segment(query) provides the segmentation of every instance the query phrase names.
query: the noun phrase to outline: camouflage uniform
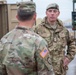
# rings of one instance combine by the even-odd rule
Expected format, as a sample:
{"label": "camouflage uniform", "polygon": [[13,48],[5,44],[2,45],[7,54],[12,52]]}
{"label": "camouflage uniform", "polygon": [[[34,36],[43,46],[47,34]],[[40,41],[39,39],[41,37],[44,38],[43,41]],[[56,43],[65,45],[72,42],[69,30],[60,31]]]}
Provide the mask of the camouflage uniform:
{"label": "camouflage uniform", "polygon": [[[33,32],[32,28],[28,28],[24,26],[25,27],[19,26],[18,26],[4,36],[3,37],[0,42],[0,75],[54,75],[54,74],[51,62],[51,58],[49,54],[49,52],[47,48],[47,44],[45,40],[43,39],[37,34]],[[28,13],[31,10],[29,9]],[[27,7],[29,8],[30,8],[31,7]]]}
{"label": "camouflage uniform", "polygon": [[[46,19],[48,18],[46,16],[41,23],[40,25],[36,26],[35,32],[37,33],[45,39],[48,43],[48,45],[50,53],[53,66],[54,70],[56,75],[66,75],[64,73],[64,69],[62,65],[63,61],[62,61],[65,55],[66,55],[66,58],[67,56],[70,60],[71,61],[74,57],[76,50],[74,39],[73,40],[74,37],[70,35],[69,31],[64,27],[62,22],[59,20],[56,21],[56,27],[55,28],[51,27],[51,26],[47,21]],[[66,52],[67,49],[67,54]]]}
{"label": "camouflage uniform", "polygon": [[[1,65],[4,69],[3,70],[2,69],[3,73],[6,73],[4,75],[42,75],[46,74],[44,75],[54,75],[53,73],[53,69],[52,67],[50,58],[49,53],[46,47],[47,45],[47,43],[39,36],[29,29],[20,27],[17,27],[17,28],[13,30],[7,34],[1,39],[0,52],[0,57],[1,55],[0,60],[1,64],[3,64],[3,66]],[[1,75],[2,75],[4,74],[2,74],[0,74]],[[45,54],[42,54],[43,53]]]}

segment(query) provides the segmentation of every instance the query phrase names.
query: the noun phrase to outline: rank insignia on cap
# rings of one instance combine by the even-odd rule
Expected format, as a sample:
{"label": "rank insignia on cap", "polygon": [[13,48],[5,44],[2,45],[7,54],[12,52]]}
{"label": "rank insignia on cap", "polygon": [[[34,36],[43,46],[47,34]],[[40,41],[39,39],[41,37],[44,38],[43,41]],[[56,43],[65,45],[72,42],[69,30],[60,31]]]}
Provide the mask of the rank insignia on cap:
{"label": "rank insignia on cap", "polygon": [[43,58],[48,54],[48,50],[47,49],[43,49],[41,53],[40,51],[41,58],[42,56]]}

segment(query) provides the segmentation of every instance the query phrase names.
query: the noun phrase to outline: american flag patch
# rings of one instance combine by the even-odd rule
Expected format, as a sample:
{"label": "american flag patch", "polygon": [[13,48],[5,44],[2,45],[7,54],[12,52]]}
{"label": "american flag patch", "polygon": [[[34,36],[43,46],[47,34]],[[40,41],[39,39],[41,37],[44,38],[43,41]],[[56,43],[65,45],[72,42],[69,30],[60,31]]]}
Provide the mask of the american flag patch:
{"label": "american flag patch", "polygon": [[43,57],[43,58],[48,54],[48,50],[47,49],[43,49],[45,50],[42,50],[42,52],[40,52],[41,57]]}

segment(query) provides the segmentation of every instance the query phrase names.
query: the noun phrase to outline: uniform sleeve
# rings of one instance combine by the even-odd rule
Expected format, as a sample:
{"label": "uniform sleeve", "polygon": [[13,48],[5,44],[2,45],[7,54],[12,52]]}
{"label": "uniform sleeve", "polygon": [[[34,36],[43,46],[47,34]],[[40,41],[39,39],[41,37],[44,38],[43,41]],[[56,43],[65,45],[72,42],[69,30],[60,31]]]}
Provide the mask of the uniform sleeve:
{"label": "uniform sleeve", "polygon": [[35,57],[35,59],[37,66],[36,65],[37,75],[54,75],[53,67],[52,66],[51,57],[47,48],[44,42],[42,41],[39,45],[39,47],[36,52]]}
{"label": "uniform sleeve", "polygon": [[2,64],[3,58],[2,60],[3,56],[3,53],[2,55],[3,49],[3,44],[0,40],[0,75],[3,75],[2,70],[2,66],[3,68]]}
{"label": "uniform sleeve", "polygon": [[69,33],[68,31],[68,39],[66,40],[68,40],[67,44],[68,48],[67,52],[67,56],[70,60],[71,61],[74,57],[76,53],[76,47],[75,43],[74,34],[73,32]]}
{"label": "uniform sleeve", "polygon": [[[3,53],[4,51],[5,43],[7,40],[3,37],[2,39],[1,37],[0,44],[0,75],[7,75],[6,67],[7,66],[3,65],[4,58],[6,53],[6,49],[5,48],[5,53]],[[7,45],[7,44],[6,43],[6,45]]]}

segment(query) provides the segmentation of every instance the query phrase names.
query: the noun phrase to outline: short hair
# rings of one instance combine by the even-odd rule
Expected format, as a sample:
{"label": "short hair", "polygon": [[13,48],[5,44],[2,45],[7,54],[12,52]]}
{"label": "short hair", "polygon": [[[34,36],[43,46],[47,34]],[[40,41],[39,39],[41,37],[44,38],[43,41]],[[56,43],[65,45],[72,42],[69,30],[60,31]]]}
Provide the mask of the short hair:
{"label": "short hair", "polygon": [[19,8],[17,12],[18,18],[21,22],[22,21],[31,20],[33,16],[35,13],[35,11],[30,12],[26,13],[26,11],[22,9]]}
{"label": "short hair", "polygon": [[18,19],[22,21],[29,20],[31,20],[36,11],[36,4],[34,2],[30,1],[24,1],[26,2],[21,2],[17,4],[18,8],[17,15],[18,15]]}

